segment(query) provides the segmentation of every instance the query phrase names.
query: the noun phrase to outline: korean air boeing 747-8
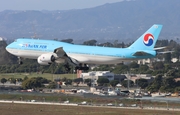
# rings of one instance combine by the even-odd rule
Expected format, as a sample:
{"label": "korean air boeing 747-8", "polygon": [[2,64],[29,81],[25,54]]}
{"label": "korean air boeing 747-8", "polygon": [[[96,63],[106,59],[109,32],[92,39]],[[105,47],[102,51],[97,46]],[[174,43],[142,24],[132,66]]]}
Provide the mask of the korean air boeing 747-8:
{"label": "korean air boeing 747-8", "polygon": [[155,57],[157,53],[156,50],[162,48],[154,48],[155,45],[159,35],[162,28],[162,25],[155,24],[148,30],[130,46],[126,48],[115,48],[109,47],[91,46],[79,45],[71,44],[53,40],[42,40],[38,39],[20,38],[16,40],[12,43],[7,46],[6,49],[8,52],[20,58],[24,58],[37,59],[38,63],[42,65],[48,65],[54,62],[58,63],[62,63],[65,62],[66,64],[70,64],[76,67],[77,69],[84,70],[88,69],[89,68],[85,65],[88,64],[116,64],[128,61],[140,59],[151,58]]}

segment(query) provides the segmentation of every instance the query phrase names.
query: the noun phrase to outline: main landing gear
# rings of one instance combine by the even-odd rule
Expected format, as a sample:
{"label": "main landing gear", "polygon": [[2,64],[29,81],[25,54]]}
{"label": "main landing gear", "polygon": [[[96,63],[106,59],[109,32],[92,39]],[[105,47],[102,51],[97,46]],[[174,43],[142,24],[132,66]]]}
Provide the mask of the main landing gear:
{"label": "main landing gear", "polygon": [[68,63],[64,65],[66,71],[69,72],[71,69]]}
{"label": "main landing gear", "polygon": [[[90,69],[89,68],[85,63],[82,67],[82,64],[81,64],[75,67],[76,72],[78,70],[82,70],[86,71]],[[66,71],[70,71],[71,69],[68,63],[64,65],[64,66],[66,70]]]}
{"label": "main landing gear", "polygon": [[21,57],[18,57],[18,63],[19,65],[23,64]]}
{"label": "main landing gear", "polygon": [[80,65],[75,67],[75,70],[86,70],[84,71],[89,70],[89,66],[88,68],[87,64],[82,65],[81,63]]}

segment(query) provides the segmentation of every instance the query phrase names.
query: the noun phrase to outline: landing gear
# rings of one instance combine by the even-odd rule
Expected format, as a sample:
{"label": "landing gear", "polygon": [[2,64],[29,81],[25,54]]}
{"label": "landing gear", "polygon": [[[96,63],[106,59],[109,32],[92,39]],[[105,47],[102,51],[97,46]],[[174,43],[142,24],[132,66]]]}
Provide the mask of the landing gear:
{"label": "landing gear", "polygon": [[[80,64],[79,65],[75,67],[75,71],[80,70],[84,70],[85,71],[89,70],[89,68],[85,63],[84,65]],[[66,71],[69,72],[71,69],[69,64],[67,62],[64,66]]]}
{"label": "landing gear", "polygon": [[86,70],[84,71],[89,70],[89,68],[85,63],[83,67],[81,63],[80,66],[76,66],[75,69],[76,70]]}
{"label": "landing gear", "polygon": [[64,65],[66,71],[69,72],[71,69],[68,63]]}
{"label": "landing gear", "polygon": [[22,59],[21,61],[21,57],[18,57],[18,63],[19,65],[23,64]]}
{"label": "landing gear", "polygon": [[89,70],[89,67],[75,67],[76,70]]}

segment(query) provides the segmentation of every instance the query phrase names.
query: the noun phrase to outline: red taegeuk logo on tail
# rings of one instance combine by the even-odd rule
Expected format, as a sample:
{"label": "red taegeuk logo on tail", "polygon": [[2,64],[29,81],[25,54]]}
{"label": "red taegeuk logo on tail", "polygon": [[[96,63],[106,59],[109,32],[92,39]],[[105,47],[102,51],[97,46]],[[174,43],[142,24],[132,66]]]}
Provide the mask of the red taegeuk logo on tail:
{"label": "red taegeuk logo on tail", "polygon": [[153,44],[154,40],[154,36],[152,34],[148,33],[144,35],[144,37],[143,41],[146,46],[151,46]]}

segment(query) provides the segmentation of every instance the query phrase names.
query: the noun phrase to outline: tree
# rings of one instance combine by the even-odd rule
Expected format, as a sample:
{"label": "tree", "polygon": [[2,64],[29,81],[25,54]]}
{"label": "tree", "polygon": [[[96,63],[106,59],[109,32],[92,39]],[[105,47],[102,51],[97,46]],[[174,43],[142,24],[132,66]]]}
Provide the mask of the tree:
{"label": "tree", "polygon": [[88,40],[90,41],[86,41],[82,44],[86,45],[95,46],[97,42],[96,40]]}
{"label": "tree", "polygon": [[3,78],[1,79],[1,83],[3,83],[3,84],[7,82],[7,79]]}
{"label": "tree", "polygon": [[153,69],[156,70],[163,69],[164,67],[164,63],[162,62],[158,62],[151,64],[153,65]]}
{"label": "tree", "polygon": [[115,88],[116,86],[116,85],[120,82],[116,80],[112,80],[111,82],[110,80],[110,85]]}
{"label": "tree", "polygon": [[98,79],[97,82],[99,86],[103,86],[105,84],[109,83],[109,79],[105,78],[106,77],[102,77]]}
{"label": "tree", "polygon": [[85,83],[90,87],[91,85],[91,79],[85,79],[84,82]]}
{"label": "tree", "polygon": [[[125,80],[121,82],[122,86],[126,87],[127,89],[128,85],[128,80]],[[134,82],[130,80],[129,81],[129,85],[130,87],[134,85]]]}
{"label": "tree", "polygon": [[99,66],[94,68],[93,70],[96,71],[111,71],[112,69],[113,68],[109,65],[99,65]]}
{"label": "tree", "polygon": [[117,65],[114,69],[113,72],[117,74],[127,73],[128,70],[129,72],[129,67],[128,66],[123,64],[121,64]]}
{"label": "tree", "polygon": [[23,80],[24,81],[28,79],[28,77],[26,75]]}
{"label": "tree", "polygon": [[[172,76],[177,77],[175,75],[177,74],[175,73],[179,71],[175,69],[169,69],[167,73],[166,72],[166,76]],[[178,77],[179,77],[179,76],[178,75]]]}
{"label": "tree", "polygon": [[50,82],[48,86],[47,87],[47,88],[54,89],[56,88],[56,83],[54,82]]}
{"label": "tree", "polygon": [[100,45],[103,45],[101,46],[108,47],[113,47],[113,44],[109,42],[107,42]]}
{"label": "tree", "polygon": [[175,47],[173,54],[172,52],[173,57],[177,58],[179,61],[180,54],[179,50],[180,52],[180,46],[178,45],[179,46]]}
{"label": "tree", "polygon": [[65,39],[61,40],[61,42],[72,43],[73,41],[73,39],[69,38],[70,39]]}
{"label": "tree", "polygon": [[48,83],[49,83],[49,80],[45,79],[47,78],[40,77],[36,77],[36,81],[37,80],[43,84]]}
{"label": "tree", "polygon": [[19,82],[22,82],[24,80],[21,78],[17,78],[18,83]]}
{"label": "tree", "polygon": [[82,83],[83,81],[83,79],[81,78],[77,78],[72,81],[77,84],[77,87],[81,81]]}
{"label": "tree", "polygon": [[158,74],[153,81],[152,84],[147,87],[147,89],[151,92],[155,92],[159,91],[160,88],[162,84],[162,75],[160,74]]}
{"label": "tree", "polygon": [[9,79],[10,83],[16,84],[16,79],[14,78],[9,78],[8,81]]}
{"label": "tree", "polygon": [[66,87],[67,85],[71,85],[72,84],[72,80],[71,79],[67,79],[65,82]]}
{"label": "tree", "polygon": [[163,82],[160,89],[162,92],[174,92],[175,91],[175,87],[177,87],[176,82],[174,79],[174,77],[169,76],[165,78],[164,77]]}
{"label": "tree", "polygon": [[176,87],[175,90],[175,92],[179,92],[180,91],[180,87]]}
{"label": "tree", "polygon": [[145,79],[140,78],[142,79],[137,79],[136,82],[136,84],[142,88],[143,89],[145,89],[148,85],[148,81]]}
{"label": "tree", "polygon": [[22,87],[25,89],[31,89],[40,88],[44,86],[39,79],[34,77],[35,78],[28,79],[22,82]]}
{"label": "tree", "polygon": [[64,82],[68,79],[65,77],[64,77],[60,80],[63,82]]}
{"label": "tree", "polygon": [[137,62],[134,62],[130,63],[129,67],[132,68],[139,68],[139,64],[135,63]]}
{"label": "tree", "polygon": [[146,73],[148,71],[149,67],[146,65],[141,65],[139,68],[139,72],[142,73]]}
{"label": "tree", "polygon": [[166,53],[165,56],[165,61],[169,63],[171,62],[171,53]]}

